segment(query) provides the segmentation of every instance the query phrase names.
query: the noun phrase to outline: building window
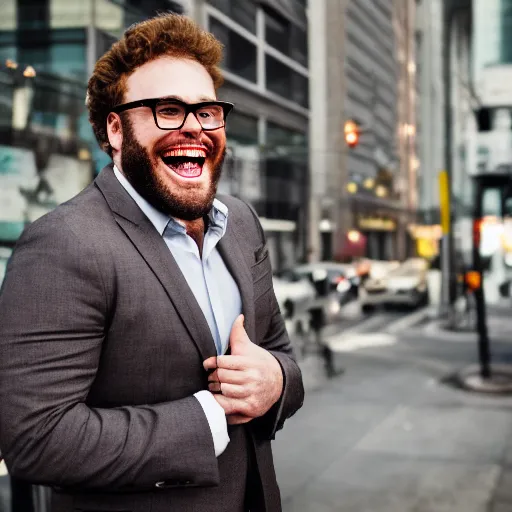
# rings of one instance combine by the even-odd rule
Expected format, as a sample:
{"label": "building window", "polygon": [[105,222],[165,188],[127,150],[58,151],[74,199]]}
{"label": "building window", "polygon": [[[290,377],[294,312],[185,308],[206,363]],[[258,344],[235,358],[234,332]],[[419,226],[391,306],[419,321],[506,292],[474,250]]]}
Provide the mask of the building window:
{"label": "building window", "polygon": [[305,67],[308,67],[308,35],[306,30],[304,30],[297,26],[293,26],[291,34],[291,57]]}
{"label": "building window", "polygon": [[307,32],[299,27],[292,24],[281,16],[272,13],[267,10],[265,12],[265,39],[268,44],[285,55],[295,60],[306,67],[308,64],[307,41]]}
{"label": "building window", "polygon": [[307,134],[292,130],[268,121],[266,130],[267,144],[269,147],[282,146],[290,146],[307,147]]}
{"label": "building window", "polygon": [[221,42],[224,46],[224,56],[223,67],[233,73],[252,82],[256,83],[257,69],[257,51],[256,46],[242,36],[227,27],[223,23],[211,17],[209,19],[209,29]]}
{"label": "building window", "polygon": [[259,118],[233,111],[230,115],[227,120],[226,130],[228,142],[234,142],[240,144],[258,146],[258,119]]}
{"label": "building window", "polygon": [[269,55],[266,55],[266,88],[270,91],[283,97],[291,100],[306,108],[308,107],[308,78],[296,72],[286,65]]}
{"label": "building window", "polygon": [[283,18],[267,11],[265,13],[265,39],[268,44],[288,56],[290,53],[291,31],[289,22]]}
{"label": "building window", "polygon": [[257,6],[250,0],[210,0],[210,4],[249,31],[255,34],[256,32],[256,20]]}

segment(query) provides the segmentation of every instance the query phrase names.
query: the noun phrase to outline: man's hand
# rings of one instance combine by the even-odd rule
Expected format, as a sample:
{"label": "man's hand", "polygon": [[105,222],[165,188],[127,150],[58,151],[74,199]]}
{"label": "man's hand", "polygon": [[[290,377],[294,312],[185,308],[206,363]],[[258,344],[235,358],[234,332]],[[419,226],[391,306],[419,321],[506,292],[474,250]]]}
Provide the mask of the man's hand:
{"label": "man's hand", "polygon": [[209,377],[209,388],[217,401],[223,407],[229,424],[239,424],[248,422],[255,418],[262,416],[279,400],[283,387],[283,377],[281,367],[277,360],[271,353],[251,342],[243,326],[244,316],[239,314],[233,325],[230,336],[231,355],[212,357],[203,362],[206,370],[216,369]]}

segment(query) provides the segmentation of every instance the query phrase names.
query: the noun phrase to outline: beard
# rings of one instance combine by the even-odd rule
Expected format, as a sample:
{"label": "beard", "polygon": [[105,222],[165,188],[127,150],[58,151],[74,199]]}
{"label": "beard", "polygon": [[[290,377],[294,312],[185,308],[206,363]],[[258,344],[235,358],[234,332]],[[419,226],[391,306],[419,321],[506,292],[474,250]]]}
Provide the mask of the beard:
{"label": "beard", "polygon": [[[152,159],[147,149],[137,141],[130,121],[125,118],[122,122],[123,138],[121,156],[121,167],[124,174],[136,191],[153,206],[166,215],[185,221],[191,221],[202,218],[210,212],[217,190],[217,186],[221,176],[223,162],[227,151],[214,146],[209,154],[213,155],[211,169],[210,182],[207,190],[199,190],[195,187],[184,187],[174,190],[156,170],[161,161],[157,155]],[[203,163],[203,172],[207,162]]]}

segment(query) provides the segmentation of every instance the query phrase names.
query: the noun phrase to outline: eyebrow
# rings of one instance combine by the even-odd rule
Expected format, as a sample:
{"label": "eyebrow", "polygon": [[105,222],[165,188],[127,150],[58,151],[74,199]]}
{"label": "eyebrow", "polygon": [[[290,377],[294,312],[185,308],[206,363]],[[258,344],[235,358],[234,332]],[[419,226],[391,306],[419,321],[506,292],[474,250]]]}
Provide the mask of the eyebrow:
{"label": "eyebrow", "polygon": [[[181,101],[187,103],[183,98],[177,95],[168,95],[160,98],[160,99],[167,100],[176,100]],[[202,96],[199,98],[199,102],[209,102],[218,101],[214,98],[206,96]]]}

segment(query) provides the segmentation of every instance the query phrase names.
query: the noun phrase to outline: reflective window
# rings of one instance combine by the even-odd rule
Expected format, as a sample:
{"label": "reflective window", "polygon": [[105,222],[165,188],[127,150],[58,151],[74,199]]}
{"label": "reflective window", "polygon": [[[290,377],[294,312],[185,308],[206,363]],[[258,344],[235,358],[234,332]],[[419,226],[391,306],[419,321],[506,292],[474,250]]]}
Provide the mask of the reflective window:
{"label": "reflective window", "polygon": [[1,3],[2,9],[2,14],[0,17],[0,31],[12,31],[16,29],[17,23],[17,15],[16,0],[5,0]]}
{"label": "reflective window", "polygon": [[301,64],[307,67],[308,63],[307,42],[307,32],[292,24],[287,20],[275,14],[265,11],[265,39],[267,43],[287,56],[292,58]]}
{"label": "reflective window", "polygon": [[256,15],[257,9],[256,4],[249,0],[210,0],[211,5],[248,30],[253,33],[256,33]]}
{"label": "reflective window", "polygon": [[268,121],[266,134],[268,146],[294,146],[307,147],[307,134],[292,130]]}
{"label": "reflective window", "polygon": [[222,23],[214,18],[210,17],[209,22],[209,30],[224,44],[224,56],[223,67],[229,71],[234,73],[246,79],[256,83],[257,77],[257,53],[256,46],[240,35],[227,27]]}
{"label": "reflective window", "polygon": [[290,56],[304,66],[308,68],[308,35],[306,31],[297,26],[293,26],[291,34],[291,52]]}
{"label": "reflective window", "polygon": [[512,0],[473,0],[474,10],[474,27],[472,35],[473,39],[474,57],[474,65],[475,79],[478,80],[483,69],[489,66],[499,64],[508,64],[512,63]]}
{"label": "reflective window", "polygon": [[233,111],[230,115],[227,121],[226,130],[228,142],[233,141],[240,144],[251,145],[258,145],[258,118]]}
{"label": "reflective window", "polygon": [[50,47],[49,64],[49,71],[58,75],[71,77],[84,81],[87,79],[86,66],[86,50],[84,44],[77,43],[73,44],[54,44]]}
{"label": "reflective window", "polygon": [[266,86],[268,90],[272,92],[297,103],[304,107],[308,108],[308,97],[309,93],[308,84],[308,79],[304,76],[294,71],[288,66],[271,56],[266,55]]}
{"label": "reflective window", "polygon": [[265,38],[267,43],[288,56],[290,53],[291,33],[289,21],[273,13],[265,12]]}
{"label": "reflective window", "polygon": [[91,5],[92,0],[82,0],[78,2],[67,0],[50,0],[49,6],[50,12],[50,28],[72,28],[85,27],[91,23],[92,3]]}

